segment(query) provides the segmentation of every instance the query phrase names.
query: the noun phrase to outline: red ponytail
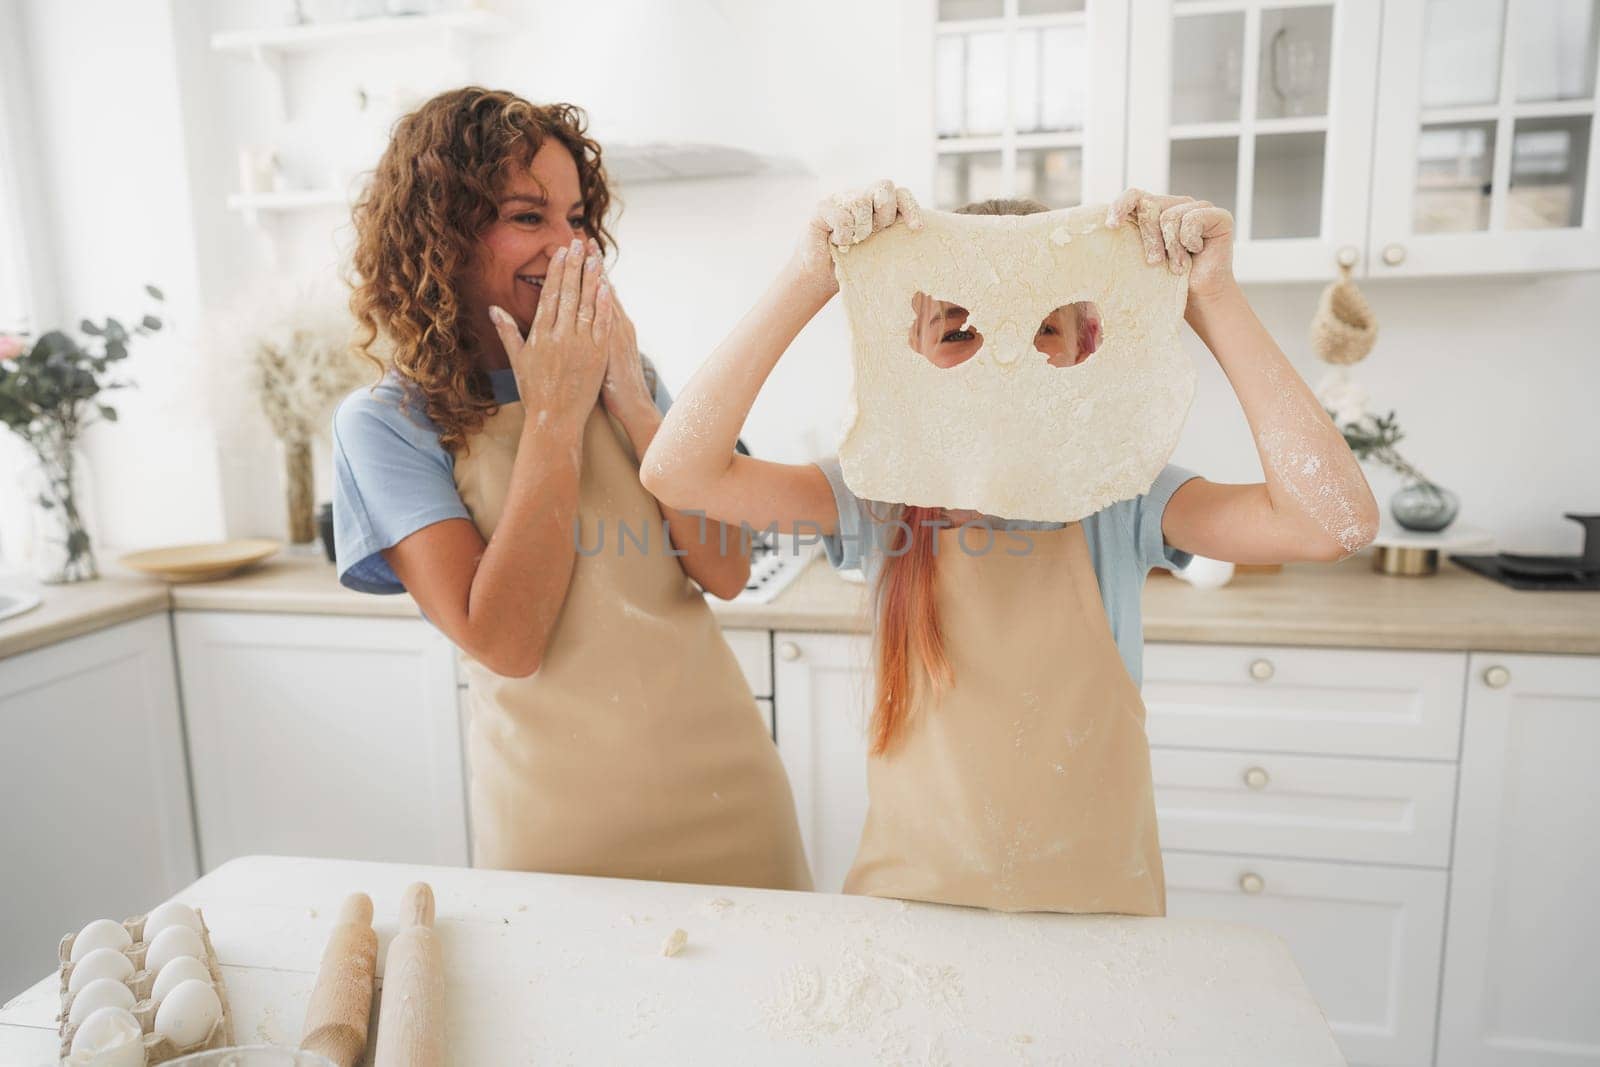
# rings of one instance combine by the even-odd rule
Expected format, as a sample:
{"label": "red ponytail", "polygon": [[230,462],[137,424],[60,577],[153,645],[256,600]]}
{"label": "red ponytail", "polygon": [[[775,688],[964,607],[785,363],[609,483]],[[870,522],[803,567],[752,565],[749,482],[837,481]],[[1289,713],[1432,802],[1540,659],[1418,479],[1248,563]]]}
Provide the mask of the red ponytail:
{"label": "red ponytail", "polygon": [[880,615],[877,639],[877,686],[870,729],[872,754],[881,755],[890,747],[909,715],[913,649],[930,681],[936,688],[950,685],[954,675],[945,653],[935,597],[936,541],[943,509],[906,506],[897,522],[891,525],[877,588]]}

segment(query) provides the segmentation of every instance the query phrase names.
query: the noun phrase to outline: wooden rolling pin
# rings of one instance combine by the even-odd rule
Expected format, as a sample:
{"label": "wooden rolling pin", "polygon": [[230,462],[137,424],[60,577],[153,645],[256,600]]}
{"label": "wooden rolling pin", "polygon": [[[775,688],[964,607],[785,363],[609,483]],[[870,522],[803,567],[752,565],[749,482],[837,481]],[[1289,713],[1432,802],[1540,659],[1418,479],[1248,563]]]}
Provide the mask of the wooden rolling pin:
{"label": "wooden rolling pin", "polygon": [[374,1067],[441,1067],[445,1042],[439,950],[433,926],[435,907],[432,889],[421,881],[407,888],[402,900],[400,918],[401,929],[388,948],[379,1014]]}
{"label": "wooden rolling pin", "polygon": [[302,1049],[322,1054],[342,1067],[354,1067],[366,1050],[378,940],[372,927],[373,905],[366,893],[355,893],[344,900],[338,922],[328,942],[307,1009]]}

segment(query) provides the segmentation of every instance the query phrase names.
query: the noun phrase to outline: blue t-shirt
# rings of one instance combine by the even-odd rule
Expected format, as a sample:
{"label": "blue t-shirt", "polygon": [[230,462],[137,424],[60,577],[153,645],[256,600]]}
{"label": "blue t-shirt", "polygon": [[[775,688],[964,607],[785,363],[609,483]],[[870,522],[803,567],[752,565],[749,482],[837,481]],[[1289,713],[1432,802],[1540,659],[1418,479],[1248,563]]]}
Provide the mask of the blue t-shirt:
{"label": "blue t-shirt", "polygon": [[[1136,686],[1142,684],[1142,590],[1149,570],[1157,566],[1178,571],[1189,564],[1192,555],[1165,544],[1161,529],[1162,514],[1177,487],[1198,474],[1169,463],[1144,494],[1111,505],[1080,521],[1115,643]],[[838,532],[822,539],[830,561],[836,569],[859,569],[873,582],[885,551],[893,505],[858,498],[845,483],[837,456],[817,463],[830,483],[840,515]],[[997,530],[1044,530],[1061,528],[1061,523],[1018,521],[990,518],[988,523]]]}
{"label": "blue t-shirt", "polygon": [[[425,413],[419,399],[392,371],[375,387],[364,387],[345,397],[334,415],[332,433],[334,532],[338,579],[352,590],[380,594],[396,594],[406,591],[381,552],[426,526],[451,518],[471,518],[453,480],[454,455],[440,444],[438,430]],[[506,404],[520,399],[513,371],[505,369],[489,372],[495,403]],[[656,406],[665,414],[672,399],[650,361],[642,356],[647,382],[653,382]]]}

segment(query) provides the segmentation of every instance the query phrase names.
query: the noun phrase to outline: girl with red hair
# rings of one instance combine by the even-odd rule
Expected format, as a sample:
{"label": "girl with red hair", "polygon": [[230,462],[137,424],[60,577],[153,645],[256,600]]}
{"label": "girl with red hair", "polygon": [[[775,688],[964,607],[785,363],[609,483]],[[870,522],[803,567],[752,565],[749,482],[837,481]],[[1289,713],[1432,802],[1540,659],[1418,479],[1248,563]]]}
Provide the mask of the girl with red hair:
{"label": "girl with red hair", "polygon": [[[1127,191],[1108,209],[1107,226],[1137,225],[1151,268],[1190,272],[1186,319],[1219,361],[1248,418],[1267,477],[1256,484],[1216,484],[1170,464],[1145,493],[1068,524],[1037,523],[857,498],[843,481],[837,458],[812,465],[778,464],[735,454],[736,437],[762,384],[799,331],[838,291],[830,253],[893,225],[921,226],[911,195],[883,181],[866,192],[825,202],[778,278],[689,383],[644,458],[643,484],[672,506],[696,508],[725,523],[820,527],[835,566],[860,566],[874,582],[875,693],[869,730],[869,813],[845,891],[1006,909],[1164,915],[1165,897],[1140,693],[1139,591],[1151,567],[1182,568],[1192,554],[1250,563],[1340,559],[1368,543],[1376,528],[1376,503],[1342,437],[1251,311],[1231,273],[1232,216],[1206,202]],[[1069,322],[1042,323],[1036,347],[1049,364],[1069,369],[1098,344],[1099,319],[1088,308]],[[922,349],[938,366],[971,358],[960,324]],[[968,211],[1023,213],[1027,203],[969,205]],[[1070,346],[1056,338],[1065,324],[1074,332]]]}

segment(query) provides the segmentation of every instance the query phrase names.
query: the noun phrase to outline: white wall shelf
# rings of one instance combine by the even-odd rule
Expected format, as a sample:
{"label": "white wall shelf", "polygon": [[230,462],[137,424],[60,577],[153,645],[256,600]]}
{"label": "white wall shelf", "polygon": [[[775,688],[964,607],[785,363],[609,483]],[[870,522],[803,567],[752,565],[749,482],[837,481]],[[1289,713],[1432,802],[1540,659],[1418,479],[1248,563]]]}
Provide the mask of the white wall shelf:
{"label": "white wall shelf", "polygon": [[486,11],[467,10],[426,15],[398,16],[220,32],[211,37],[211,47],[217,51],[246,53],[260,60],[268,52],[289,52],[310,50],[328,46],[404,34],[433,33],[457,33],[486,35],[504,32],[511,24],[505,17]]}

